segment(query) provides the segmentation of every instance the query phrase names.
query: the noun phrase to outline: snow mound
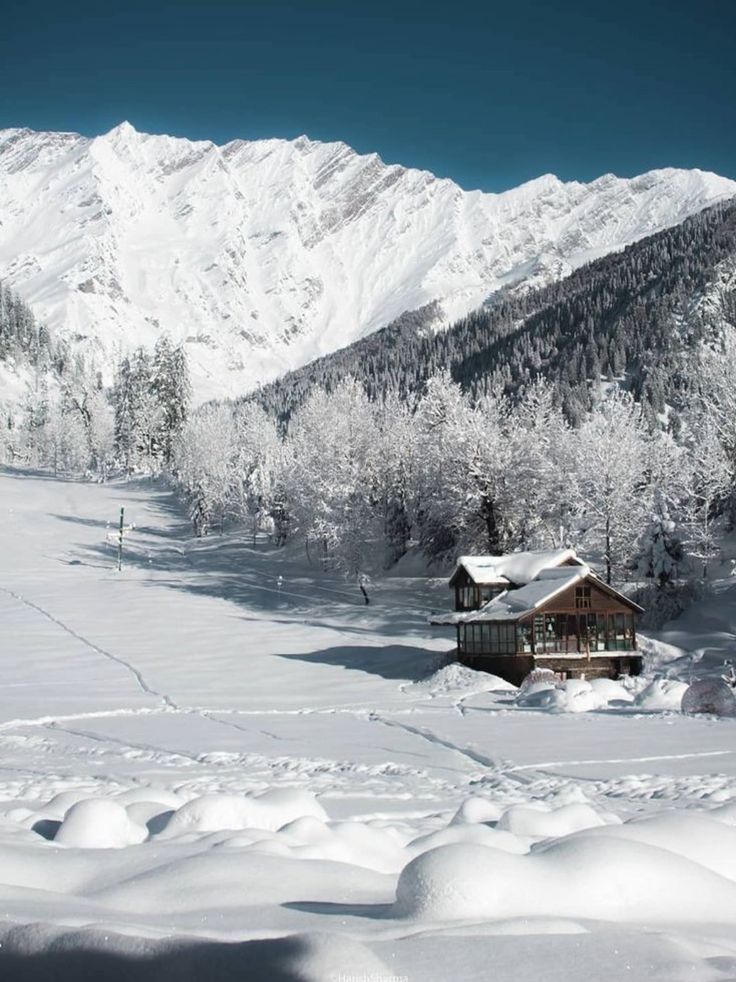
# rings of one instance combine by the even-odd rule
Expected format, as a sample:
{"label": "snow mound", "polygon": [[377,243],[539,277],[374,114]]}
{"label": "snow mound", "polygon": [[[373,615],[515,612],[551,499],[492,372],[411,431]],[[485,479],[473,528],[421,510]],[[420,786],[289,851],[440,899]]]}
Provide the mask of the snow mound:
{"label": "snow mound", "polygon": [[[406,853],[396,840],[384,830],[356,821],[325,823],[312,816],[297,819],[280,829],[275,843],[278,848],[286,843],[282,840],[290,840],[289,850],[296,858],[329,860],[346,863],[384,873],[398,873],[406,861]],[[272,843],[266,847],[271,850]]]}
{"label": "snow mound", "polygon": [[457,662],[453,662],[435,672],[427,678],[414,683],[412,688],[426,691],[432,698],[448,694],[453,694],[460,691],[467,694],[475,692],[496,691],[517,691],[513,685],[500,677],[484,672],[474,670]]}
{"label": "snow mound", "polygon": [[409,843],[405,850],[410,856],[414,857],[439,847],[455,843],[475,843],[515,854],[526,854],[529,850],[528,844],[515,835],[508,831],[492,828],[482,824],[473,825],[452,825],[416,839]]}
{"label": "snow mound", "polygon": [[553,679],[543,679],[529,683],[518,693],[515,701],[516,705],[526,708],[545,708],[553,697],[551,694],[555,691],[560,682],[555,678]]}
{"label": "snow mound", "polygon": [[668,850],[695,862],[731,880],[736,881],[736,828],[711,817],[713,813],[693,812],[677,810],[637,819],[613,826],[592,830],[586,834],[640,842]]}
{"label": "snow mound", "polygon": [[620,681],[607,678],[596,678],[590,680],[589,684],[602,706],[606,704],[614,704],[622,702],[629,703],[633,702],[634,696]]}
{"label": "snow mound", "polygon": [[634,705],[641,709],[649,711],[680,711],[683,697],[688,687],[686,683],[671,679],[661,679],[654,680],[635,696]]}
{"label": "snow mound", "polygon": [[527,708],[539,708],[561,713],[577,713],[586,712],[632,702],[633,696],[620,682],[605,678],[588,680],[582,679],[568,679],[563,682],[558,681],[553,673],[546,673],[535,679],[530,678],[535,673],[530,673],[522,687],[516,700],[517,705]]}
{"label": "snow mound", "polygon": [[125,808],[120,804],[110,799],[100,798],[89,798],[72,805],[66,814],[53,840],[59,844],[71,847],[94,849],[115,849],[143,842],[147,837],[147,830],[131,820]]}
{"label": "snow mound", "polygon": [[496,821],[504,811],[503,806],[489,799],[476,796],[464,800],[451,820],[451,825],[460,824],[472,824]]}
{"label": "snow mound", "polygon": [[43,813],[45,817],[63,819],[72,806],[88,798],[90,793],[80,790],[67,790],[55,795],[48,803],[43,806]]}
{"label": "snow mound", "polygon": [[544,688],[553,688],[557,685],[558,677],[551,669],[541,668],[535,668],[526,675],[519,688],[519,696],[524,696],[531,690],[540,691]]}
{"label": "snow mound", "polygon": [[514,805],[507,809],[500,818],[497,824],[498,830],[506,830],[516,835],[539,839],[564,836],[581,830],[606,825],[605,820],[590,805],[583,803],[571,803],[549,810],[521,805]]}
{"label": "snow mound", "polygon": [[310,816],[323,820],[328,819],[325,811],[311,794],[303,791],[288,789],[273,789],[256,796],[244,796],[225,794],[204,795],[193,799],[174,811],[159,836],[166,838],[194,833],[249,829],[262,829],[274,831],[298,818]]}
{"label": "snow mound", "polygon": [[693,682],[683,694],[681,708],[683,713],[698,714],[710,714],[718,716],[731,717],[736,716],[736,699],[732,689],[723,679],[701,679]]}
{"label": "snow mound", "polygon": [[736,909],[736,884],[687,858],[651,845],[583,834],[553,843],[528,855],[514,855],[481,845],[462,843],[443,846],[414,858],[402,871],[397,885],[395,909],[396,915],[431,921],[550,917],[650,923],[666,922],[733,923]]}

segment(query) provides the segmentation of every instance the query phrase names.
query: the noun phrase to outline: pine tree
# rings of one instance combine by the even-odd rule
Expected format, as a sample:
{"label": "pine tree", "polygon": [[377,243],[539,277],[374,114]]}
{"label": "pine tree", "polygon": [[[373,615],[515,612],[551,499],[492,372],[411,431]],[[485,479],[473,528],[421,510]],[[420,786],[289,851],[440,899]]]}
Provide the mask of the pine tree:
{"label": "pine tree", "polygon": [[151,392],[160,410],[160,429],[157,435],[154,453],[161,458],[165,466],[170,466],[173,458],[174,446],[186,420],[191,392],[186,355],[182,346],[174,347],[168,337],[162,336],[156,343],[152,359]]}
{"label": "pine tree", "polygon": [[646,529],[642,538],[638,566],[638,571],[641,576],[653,580],[658,591],[665,591],[672,588],[684,557],[683,545],[676,531],[676,523],[672,520],[662,493],[658,490],[655,494],[654,508],[650,523]]}

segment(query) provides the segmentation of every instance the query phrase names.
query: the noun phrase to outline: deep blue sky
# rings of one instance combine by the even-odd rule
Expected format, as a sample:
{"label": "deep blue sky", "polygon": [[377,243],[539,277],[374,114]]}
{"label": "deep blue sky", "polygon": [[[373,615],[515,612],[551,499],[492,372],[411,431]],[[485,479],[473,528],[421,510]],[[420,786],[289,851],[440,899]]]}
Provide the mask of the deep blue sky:
{"label": "deep blue sky", "polygon": [[427,168],[469,187],[499,190],[546,172],[586,180],[610,171],[626,176],[659,166],[703,167],[736,178],[736,0],[619,0],[546,3],[529,0],[433,2],[300,0],[185,2],[126,0],[5,2],[0,20],[0,125],[100,133],[126,118],[140,130],[216,140],[306,134],[317,139],[342,139],[363,152],[377,150],[386,161]]}

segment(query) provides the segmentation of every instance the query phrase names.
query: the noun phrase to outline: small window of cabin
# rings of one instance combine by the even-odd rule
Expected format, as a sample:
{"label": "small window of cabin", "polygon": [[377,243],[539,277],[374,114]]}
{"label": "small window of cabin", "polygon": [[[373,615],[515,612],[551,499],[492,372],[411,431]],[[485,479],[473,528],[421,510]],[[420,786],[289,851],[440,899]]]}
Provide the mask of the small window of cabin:
{"label": "small window of cabin", "polygon": [[592,607],[591,590],[590,585],[582,585],[576,587],[575,594],[575,604],[577,609],[589,609]]}

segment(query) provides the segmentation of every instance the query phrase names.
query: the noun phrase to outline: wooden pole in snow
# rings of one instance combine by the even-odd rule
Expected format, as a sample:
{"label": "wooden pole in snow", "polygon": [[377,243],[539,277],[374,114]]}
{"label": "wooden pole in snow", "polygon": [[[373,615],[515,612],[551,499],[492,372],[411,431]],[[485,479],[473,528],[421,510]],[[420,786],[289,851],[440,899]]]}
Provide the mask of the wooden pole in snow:
{"label": "wooden pole in snow", "polygon": [[123,539],[124,541],[124,508],[121,506],[119,524],[118,547],[117,568],[120,572],[122,568]]}

